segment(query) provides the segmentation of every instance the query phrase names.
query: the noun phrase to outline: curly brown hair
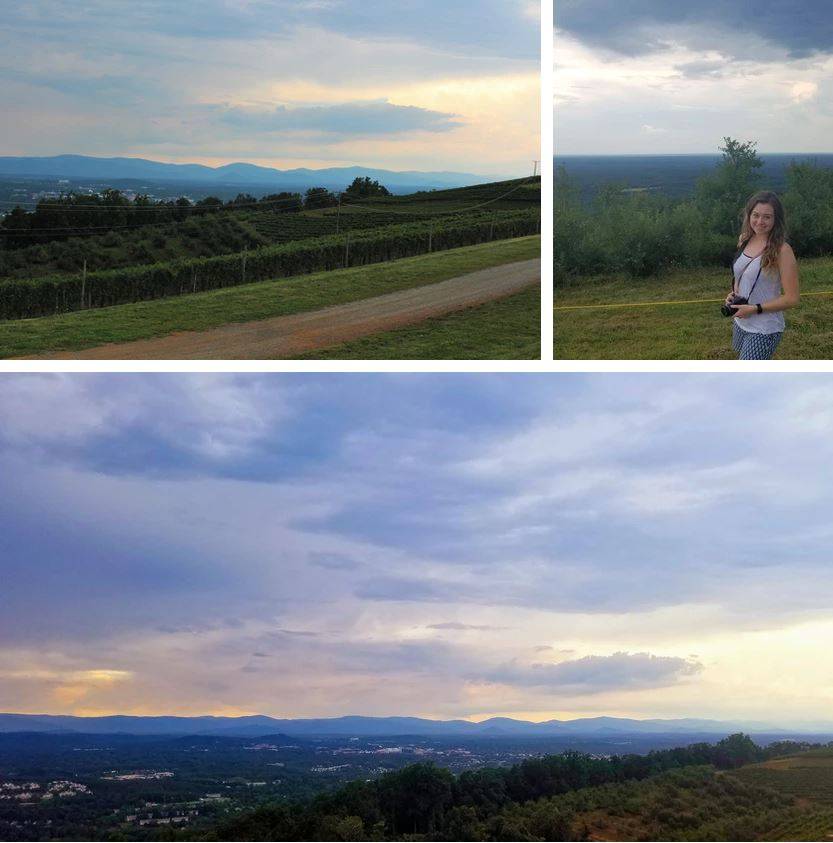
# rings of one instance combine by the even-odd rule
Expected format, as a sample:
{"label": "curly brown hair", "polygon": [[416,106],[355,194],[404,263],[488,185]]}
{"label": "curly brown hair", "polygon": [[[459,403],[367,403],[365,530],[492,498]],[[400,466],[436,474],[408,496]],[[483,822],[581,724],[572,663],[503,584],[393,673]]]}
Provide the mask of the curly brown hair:
{"label": "curly brown hair", "polygon": [[783,205],[779,197],[772,191],[761,191],[752,195],[748,200],[741,214],[741,230],[737,245],[740,249],[744,248],[754,234],[751,225],[751,213],[758,204],[768,204],[772,206],[774,213],[774,222],[773,227],[769,234],[767,244],[760,264],[766,269],[778,266],[781,249],[786,240],[787,229]]}

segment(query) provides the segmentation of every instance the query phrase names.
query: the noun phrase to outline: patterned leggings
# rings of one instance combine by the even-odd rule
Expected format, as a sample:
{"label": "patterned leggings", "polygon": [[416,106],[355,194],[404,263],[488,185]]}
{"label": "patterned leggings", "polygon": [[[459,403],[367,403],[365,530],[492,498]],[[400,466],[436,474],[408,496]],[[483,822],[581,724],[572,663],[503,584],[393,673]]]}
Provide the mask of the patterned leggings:
{"label": "patterned leggings", "polygon": [[745,331],[738,326],[737,322],[733,322],[733,336],[732,343],[734,351],[738,354],[738,360],[768,360],[772,358],[782,336],[782,332],[767,334],[756,333]]}

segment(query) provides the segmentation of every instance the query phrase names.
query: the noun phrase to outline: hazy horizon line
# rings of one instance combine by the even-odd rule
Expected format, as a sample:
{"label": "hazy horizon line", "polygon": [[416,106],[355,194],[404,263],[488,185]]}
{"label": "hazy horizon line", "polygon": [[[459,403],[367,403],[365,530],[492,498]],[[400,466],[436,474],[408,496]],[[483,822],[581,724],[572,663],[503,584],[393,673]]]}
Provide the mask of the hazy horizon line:
{"label": "hazy horizon line", "polygon": [[[444,173],[470,175],[501,180],[527,177],[523,175],[511,175],[446,169],[432,170],[408,169],[392,169],[383,165],[356,163],[338,163],[319,166],[309,166],[301,164],[294,166],[257,163],[243,159],[227,160],[223,163],[205,163],[199,160],[185,159],[170,160],[163,157],[158,158],[146,157],[140,154],[114,154],[104,155],[79,152],[58,152],[51,154],[42,154],[10,153],[4,152],[0,154],[0,159],[9,158],[48,159],[69,156],[100,160],[118,159],[149,162],[177,166],[195,165],[213,169],[242,164],[276,170],[295,169],[306,169],[314,171],[329,169],[344,169],[355,168],[385,170],[396,173],[416,172],[421,173]],[[205,160],[206,156],[196,156]],[[6,174],[0,173],[0,177]],[[302,161],[307,159],[297,159]]]}
{"label": "hazy horizon line", "polygon": [[[722,153],[712,151],[704,152],[650,152],[628,153],[580,153],[576,152],[566,153],[553,153],[553,158],[584,157],[582,158],[596,157],[600,158],[607,157],[655,157],[659,156],[668,157],[684,157],[705,156],[722,157]],[[822,155],[833,155],[833,150],[827,152],[821,151],[802,152],[798,151],[768,151],[756,150],[758,155],[799,155],[803,156]]]}
{"label": "hazy horizon line", "polygon": [[[275,720],[297,721],[302,720],[335,720],[351,718],[359,718],[371,720],[398,719],[415,719],[435,723],[465,722],[475,724],[483,723],[493,720],[507,720],[519,723],[526,723],[539,725],[553,722],[566,723],[603,719],[640,722],[665,722],[674,723],[689,720],[712,722],[718,724],[738,724],[745,723],[777,729],[789,728],[766,721],[748,720],[733,718],[723,719],[693,715],[682,715],[673,717],[653,716],[630,716],[601,714],[567,718],[551,717],[539,720],[499,715],[491,715],[478,720],[470,717],[459,717],[441,718],[412,714],[397,714],[371,715],[355,713],[311,716],[282,716],[257,712],[246,714],[173,714],[166,713],[144,714],[129,714],[114,712],[107,714],[73,714],[69,713],[0,711],[0,716],[49,717],[70,717],[78,719],[97,719],[113,717],[138,718],[150,719],[155,718],[168,718],[191,719],[209,718],[235,720],[263,717]],[[809,722],[813,727],[833,729],[833,723],[824,724]]]}

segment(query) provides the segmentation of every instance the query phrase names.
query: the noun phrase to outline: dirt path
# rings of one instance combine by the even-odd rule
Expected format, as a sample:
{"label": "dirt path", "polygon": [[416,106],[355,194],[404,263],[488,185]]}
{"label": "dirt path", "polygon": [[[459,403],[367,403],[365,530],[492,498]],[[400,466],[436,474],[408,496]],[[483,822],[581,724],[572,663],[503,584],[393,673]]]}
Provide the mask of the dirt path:
{"label": "dirt path", "polygon": [[290,358],[298,354],[423,321],[428,318],[475,306],[516,293],[540,281],[540,258],[488,268],[437,283],[313,311],[243,323],[235,323],[204,331],[179,332],[152,339],[99,346],[79,351],[53,353],[43,357],[50,359],[263,359]]}

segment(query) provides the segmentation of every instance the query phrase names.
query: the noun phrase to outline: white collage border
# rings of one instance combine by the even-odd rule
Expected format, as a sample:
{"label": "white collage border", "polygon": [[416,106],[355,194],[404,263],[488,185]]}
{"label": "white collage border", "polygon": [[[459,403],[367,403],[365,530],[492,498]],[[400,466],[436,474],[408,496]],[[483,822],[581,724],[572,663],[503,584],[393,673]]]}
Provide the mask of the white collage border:
{"label": "white collage border", "polygon": [[631,360],[553,360],[553,243],[551,235],[553,220],[553,140],[554,136],[553,93],[554,48],[553,41],[553,0],[541,0],[540,166],[542,207],[541,361],[469,360],[465,361],[443,360],[296,361],[290,360],[268,361],[224,360],[163,361],[0,360],[0,372],[123,372],[127,373],[156,372],[311,372],[378,373],[445,372],[680,372],[833,372],[833,361],[777,360],[773,361]]}

